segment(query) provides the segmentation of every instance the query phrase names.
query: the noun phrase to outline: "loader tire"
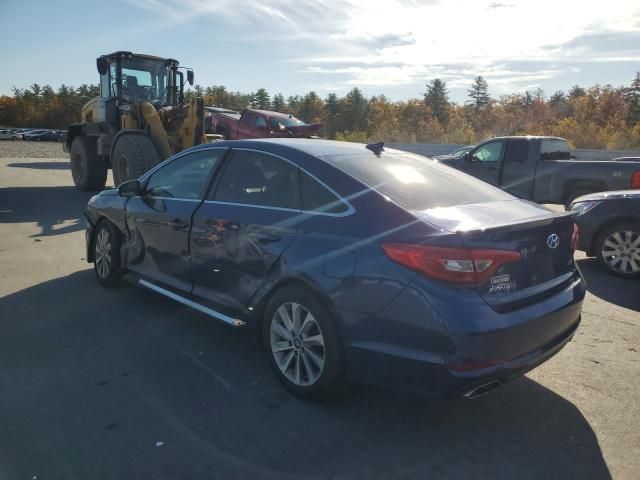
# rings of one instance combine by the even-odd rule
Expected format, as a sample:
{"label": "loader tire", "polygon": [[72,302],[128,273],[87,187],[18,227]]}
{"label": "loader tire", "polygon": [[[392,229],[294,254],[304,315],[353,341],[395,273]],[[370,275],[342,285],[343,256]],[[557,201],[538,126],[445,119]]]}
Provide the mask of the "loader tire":
{"label": "loader tire", "polygon": [[115,187],[126,181],[138,178],[155,165],[160,163],[161,159],[151,139],[145,135],[137,134],[126,134],[119,137],[112,153],[112,167]]}
{"label": "loader tire", "polygon": [[103,188],[106,182],[107,174],[107,167],[106,163],[97,153],[97,147],[95,138],[84,136],[78,136],[73,140],[70,151],[72,176],[75,186],[80,190],[99,190]]}

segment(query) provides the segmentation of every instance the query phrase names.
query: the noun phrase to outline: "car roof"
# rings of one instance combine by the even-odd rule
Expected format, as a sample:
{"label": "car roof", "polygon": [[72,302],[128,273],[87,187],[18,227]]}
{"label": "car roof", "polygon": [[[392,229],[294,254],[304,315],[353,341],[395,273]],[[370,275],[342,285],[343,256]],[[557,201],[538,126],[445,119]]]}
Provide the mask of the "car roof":
{"label": "car roof", "polygon": [[561,137],[553,136],[528,135],[519,135],[517,136],[499,136],[488,138],[482,141],[482,143],[493,140],[504,139],[520,139],[529,140],[538,139],[555,140],[559,140],[566,141],[566,139]]}
{"label": "car roof", "polygon": [[[320,158],[335,155],[345,155],[361,153],[369,153],[375,156],[374,152],[366,148],[366,144],[350,142],[319,139],[295,138],[273,138],[269,139],[260,139],[230,140],[208,143],[196,148],[205,148],[208,146],[240,147],[247,148],[252,146],[269,145],[278,145],[288,147],[308,154]],[[385,148],[386,151],[394,149]]]}

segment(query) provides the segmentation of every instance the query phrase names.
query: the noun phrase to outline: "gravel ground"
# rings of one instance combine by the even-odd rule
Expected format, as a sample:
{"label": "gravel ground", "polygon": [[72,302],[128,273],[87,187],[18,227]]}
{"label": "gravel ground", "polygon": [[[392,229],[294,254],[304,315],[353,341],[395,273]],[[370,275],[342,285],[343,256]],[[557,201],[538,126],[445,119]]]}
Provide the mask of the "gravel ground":
{"label": "gravel ground", "polygon": [[[92,193],[77,191],[72,184],[68,159],[58,145],[2,142],[0,164],[0,420],[0,479],[49,478],[226,478],[318,478],[412,478],[537,479],[542,478],[637,479],[640,471],[640,284],[606,275],[593,259],[576,256],[589,286],[577,335],[557,356],[531,372],[476,400],[454,399],[440,404],[398,392],[355,387],[349,396],[335,403],[309,405],[283,392],[261,352],[242,332],[205,318],[172,301],[133,285],[109,290],[98,286],[90,266],[85,262],[83,209]],[[6,159],[7,148],[15,155]]]}
{"label": "gravel ground", "polygon": [[68,154],[63,151],[62,143],[52,142],[22,141],[18,140],[16,141],[0,140],[0,158],[68,158]]}

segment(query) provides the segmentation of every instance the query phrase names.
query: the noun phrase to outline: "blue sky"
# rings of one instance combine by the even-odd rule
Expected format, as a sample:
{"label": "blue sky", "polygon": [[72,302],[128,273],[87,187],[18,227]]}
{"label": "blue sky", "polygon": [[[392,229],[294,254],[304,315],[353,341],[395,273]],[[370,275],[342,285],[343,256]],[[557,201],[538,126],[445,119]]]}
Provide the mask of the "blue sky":
{"label": "blue sky", "polygon": [[196,83],[203,85],[225,85],[228,89],[249,92],[264,87],[272,94],[280,92],[286,96],[314,90],[323,97],[331,91],[342,95],[356,85],[369,95],[383,93],[395,101],[421,96],[425,83],[436,76],[447,81],[452,100],[462,103],[474,75],[486,76],[492,96],[541,87],[549,94],[558,89],[567,90],[574,84],[629,84],[635,72],[640,70],[640,3],[636,0],[538,0],[534,1],[436,0],[289,0],[112,0],[103,2],[71,1],[52,2],[0,0],[0,30],[2,70],[0,77],[0,94],[10,94],[13,86],[24,88],[35,82],[55,86],[97,82],[95,56],[121,49],[175,58],[195,69]]}

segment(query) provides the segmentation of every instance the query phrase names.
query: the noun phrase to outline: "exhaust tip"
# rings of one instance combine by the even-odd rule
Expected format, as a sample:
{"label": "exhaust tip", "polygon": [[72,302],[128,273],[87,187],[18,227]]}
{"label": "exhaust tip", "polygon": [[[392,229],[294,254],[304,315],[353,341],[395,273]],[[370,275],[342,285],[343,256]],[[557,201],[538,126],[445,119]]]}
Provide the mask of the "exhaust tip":
{"label": "exhaust tip", "polygon": [[462,395],[465,397],[470,399],[477,398],[488,393],[493,390],[500,386],[502,382],[499,380],[493,380],[493,381],[486,383],[474,388]]}

